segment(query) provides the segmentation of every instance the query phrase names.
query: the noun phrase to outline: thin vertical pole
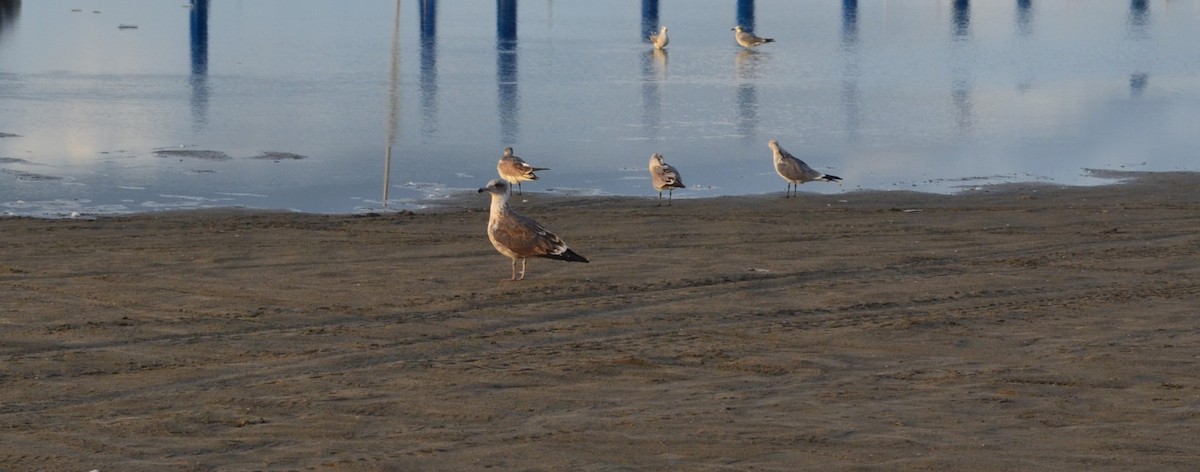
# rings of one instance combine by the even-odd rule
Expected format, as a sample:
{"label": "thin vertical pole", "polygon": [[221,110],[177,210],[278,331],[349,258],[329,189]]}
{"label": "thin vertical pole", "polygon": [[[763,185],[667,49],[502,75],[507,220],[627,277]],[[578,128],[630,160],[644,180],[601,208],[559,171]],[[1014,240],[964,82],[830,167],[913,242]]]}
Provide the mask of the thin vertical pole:
{"label": "thin vertical pole", "polygon": [[384,181],[383,186],[382,207],[387,208],[389,197],[389,187],[391,159],[391,147],[390,145],[386,147],[385,160]]}
{"label": "thin vertical pole", "polygon": [[386,135],[386,144],[384,178],[381,205],[384,209],[388,205],[390,185],[390,172],[392,152],[398,120],[398,112],[397,112],[399,96],[398,84],[399,76],[399,25],[401,0],[396,0],[393,24],[393,35],[392,39],[389,102],[388,129]]}

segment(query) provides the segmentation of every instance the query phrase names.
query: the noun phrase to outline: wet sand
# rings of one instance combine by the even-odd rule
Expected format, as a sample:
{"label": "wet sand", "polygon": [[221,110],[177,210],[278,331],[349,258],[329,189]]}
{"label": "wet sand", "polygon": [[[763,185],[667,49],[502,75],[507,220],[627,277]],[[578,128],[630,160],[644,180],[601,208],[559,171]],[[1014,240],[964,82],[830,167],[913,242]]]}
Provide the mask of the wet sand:
{"label": "wet sand", "polygon": [[469,194],[440,211],[369,216],[338,216],[236,211],[203,211],[78,220],[0,219],[0,470],[156,471],[171,470],[1188,470],[1200,459],[1200,175],[1164,172],[1124,184],[1089,188],[1013,185],[957,196],[888,192],[675,200],[673,207],[655,207],[653,198],[556,197],[531,193],[513,206],[551,228],[592,264],[531,259],[526,281],[508,283],[509,263],[485,237],[487,197]]}

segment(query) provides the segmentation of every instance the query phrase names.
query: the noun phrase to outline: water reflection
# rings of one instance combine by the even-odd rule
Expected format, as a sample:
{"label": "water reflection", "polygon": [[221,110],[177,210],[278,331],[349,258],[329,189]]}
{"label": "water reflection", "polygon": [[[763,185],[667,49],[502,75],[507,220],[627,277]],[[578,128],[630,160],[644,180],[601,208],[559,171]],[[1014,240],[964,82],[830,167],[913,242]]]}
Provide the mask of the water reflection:
{"label": "water reflection", "polygon": [[1138,98],[1142,96],[1148,85],[1149,75],[1145,73],[1135,73],[1131,75],[1129,82],[1131,98]]}
{"label": "water reflection", "polygon": [[194,0],[189,17],[190,39],[190,57],[191,73],[189,79],[192,94],[190,102],[193,119],[193,127],[197,129],[204,127],[207,122],[210,90],[207,81],[208,55],[208,16],[209,0]]}
{"label": "water reflection", "polygon": [[[647,137],[653,139],[658,138],[661,127],[662,105],[661,90],[666,78],[666,73],[668,54],[666,50],[652,48],[641,55],[641,66],[643,75],[642,94],[642,112],[643,124],[647,132]],[[659,33],[659,0],[642,0],[641,7],[641,39],[648,44],[650,35]]]}
{"label": "water reflection", "polygon": [[858,4],[857,0],[843,0],[842,7],[842,26],[841,37],[843,49],[845,50],[853,48],[858,42],[859,31],[858,24]]}
{"label": "water reflection", "polygon": [[517,0],[497,0],[497,64],[498,106],[501,136],[506,144],[516,144],[519,133],[519,110],[517,20]]}
{"label": "water reflection", "polygon": [[[1031,0],[1017,0],[1014,21],[1015,32],[1018,38],[1023,40],[1027,40],[1033,35],[1032,21],[1034,13]],[[1033,85],[1033,76],[1032,67],[1028,58],[1032,53],[1023,47],[1018,56],[1017,65],[1018,78],[1017,89],[1023,92],[1032,89]]]}
{"label": "water reflection", "polygon": [[433,135],[437,128],[437,93],[438,89],[437,72],[437,0],[419,0],[420,60],[420,80],[422,131],[426,137]]}
{"label": "water reflection", "polygon": [[659,26],[659,4],[658,0],[642,0],[641,29],[641,37],[644,42],[648,42],[650,35],[658,32]]}
{"label": "water reflection", "polygon": [[3,38],[4,33],[9,29],[9,25],[15,21],[19,15],[21,7],[21,0],[0,0],[0,38]]}
{"label": "water reflection", "polygon": [[1135,38],[1140,39],[1145,39],[1148,35],[1148,29],[1150,25],[1150,17],[1149,4],[1148,0],[1131,0],[1128,21],[1130,34]]}
{"label": "water reflection", "polygon": [[1032,32],[1031,22],[1033,15],[1031,0],[1017,0],[1016,5],[1016,11],[1015,24],[1018,36],[1029,36]]}
{"label": "water reflection", "polygon": [[741,49],[736,56],[735,63],[737,74],[737,93],[736,100],[738,112],[738,134],[745,139],[749,139],[755,136],[758,124],[758,99],[756,87],[756,83],[760,73],[761,66],[767,54],[759,51],[747,49]]}
{"label": "water reflection", "polygon": [[663,49],[651,48],[643,53],[641,63],[643,76],[642,95],[643,110],[642,108],[643,124],[648,132],[647,137],[653,139],[658,137],[661,126],[662,105],[661,90],[666,79],[668,52]]}
{"label": "water reflection", "polygon": [[738,0],[737,5],[737,25],[740,25],[747,31],[753,32],[755,25],[755,7],[754,0]]}
{"label": "water reflection", "polygon": [[970,9],[969,0],[954,0],[952,8],[952,23],[955,39],[967,39],[970,33],[969,29],[970,23]]}
{"label": "water reflection", "polygon": [[[1148,0],[1131,0],[1127,23],[1129,28],[1128,33],[1133,40],[1144,40],[1149,38],[1149,31],[1151,24],[1149,5]],[[1130,92],[1131,98],[1138,98],[1143,95],[1148,85],[1149,78],[1149,74],[1139,71],[1132,73],[1129,80]]]}
{"label": "water reflection", "polygon": [[974,51],[970,50],[970,7],[969,0],[953,0],[951,19],[954,39],[958,45],[952,58],[952,72],[951,103],[955,111],[955,119],[959,132],[969,132],[973,126],[974,119],[973,112],[972,86],[969,67],[973,58]]}
{"label": "water reflection", "polygon": [[861,108],[859,104],[859,90],[858,81],[860,74],[858,59],[858,38],[859,34],[858,19],[858,0],[843,0],[842,7],[842,24],[841,45],[844,53],[845,63],[843,67],[840,97],[846,122],[849,141],[856,141],[860,138],[859,131],[861,127]]}
{"label": "water reflection", "polygon": [[965,78],[959,78],[954,80],[951,96],[955,111],[955,118],[958,129],[962,132],[970,131],[973,127],[974,121],[973,109],[972,86],[970,81]]}

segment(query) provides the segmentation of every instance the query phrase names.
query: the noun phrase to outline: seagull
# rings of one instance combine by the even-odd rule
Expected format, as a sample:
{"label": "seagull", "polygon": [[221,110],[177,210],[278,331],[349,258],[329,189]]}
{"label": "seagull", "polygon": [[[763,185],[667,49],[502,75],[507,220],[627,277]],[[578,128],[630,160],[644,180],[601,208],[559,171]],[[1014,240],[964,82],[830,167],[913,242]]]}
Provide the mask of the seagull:
{"label": "seagull", "polygon": [[739,25],[731,29],[736,32],[735,34],[735,39],[739,45],[745,48],[752,48],[767,43],[774,42],[774,39],[768,38],[762,38],[757,36],[751,32],[744,31],[743,27]]}
{"label": "seagull", "polygon": [[[507,204],[511,187],[507,182],[501,179],[493,179],[484,187],[479,189],[477,193],[489,192],[491,196],[490,214],[487,230],[488,236],[494,247],[502,254],[512,259],[512,276],[510,280],[516,281],[524,279],[527,257],[542,257],[567,261],[589,263],[588,259],[572,251],[562,240],[530,218],[512,211]],[[518,274],[517,265],[519,259],[521,263],[521,268]]]}
{"label": "seagull", "polygon": [[662,50],[669,44],[668,29],[666,26],[661,26],[660,32],[656,34],[652,34],[649,36],[649,40],[656,49]]}
{"label": "seagull", "polygon": [[[510,183],[516,183],[519,189],[519,193],[523,194],[520,185],[522,181],[539,179],[533,172],[550,169],[532,167],[519,157],[514,155],[513,147],[506,147],[503,152],[502,156],[498,162],[497,167],[499,176]],[[511,194],[511,185],[509,189]]]}
{"label": "seagull", "polygon": [[649,169],[652,179],[653,186],[659,193],[659,201],[658,206],[661,206],[661,194],[663,190],[667,190],[669,194],[668,203],[669,207],[671,204],[671,198],[674,188],[685,188],[680,175],[676,169],[663,161],[663,156],[659,153],[653,153],[649,162]]}
{"label": "seagull", "polygon": [[773,139],[769,141],[768,146],[772,149],[775,168],[778,174],[788,182],[788,192],[785,192],[785,198],[794,195],[799,184],[811,181],[817,181],[840,182],[842,178],[822,173],[814,169],[779,146],[778,141]]}

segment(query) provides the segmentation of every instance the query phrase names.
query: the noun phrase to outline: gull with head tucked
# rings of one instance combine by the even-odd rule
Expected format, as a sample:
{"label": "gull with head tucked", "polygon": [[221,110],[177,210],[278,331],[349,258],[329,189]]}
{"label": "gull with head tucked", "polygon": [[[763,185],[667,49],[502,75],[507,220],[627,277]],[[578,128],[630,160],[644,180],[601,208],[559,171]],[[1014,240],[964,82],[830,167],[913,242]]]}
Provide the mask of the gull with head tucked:
{"label": "gull with head tucked", "polygon": [[664,49],[669,44],[668,29],[664,24],[658,34],[651,34],[648,39],[655,49]]}
{"label": "gull with head tucked", "polygon": [[[538,176],[533,172],[550,169],[533,167],[519,157],[515,155],[512,147],[505,147],[502,157],[498,161],[497,168],[499,176],[510,183],[514,183],[518,185],[519,193],[523,194],[520,186],[522,181],[533,180],[537,180]],[[511,185],[508,190],[511,192]]]}
{"label": "gull with head tucked", "polygon": [[674,188],[686,188],[678,171],[672,166],[666,163],[660,153],[653,153],[649,162],[649,169],[652,179],[652,183],[654,187],[659,193],[659,199],[658,206],[662,206],[661,201],[661,195],[663,190],[668,190],[668,206],[671,206],[671,199]]}
{"label": "gull with head tucked", "polygon": [[[520,280],[524,279],[527,257],[542,257],[567,261],[588,263],[588,259],[572,251],[562,240],[533,220],[511,210],[507,203],[511,189],[509,184],[501,179],[493,179],[485,187],[478,189],[479,193],[488,192],[492,195],[487,232],[489,239],[498,252],[512,259],[512,276],[510,280]],[[520,271],[516,270],[518,259],[521,264]]]}
{"label": "gull with head tucked", "polygon": [[784,198],[794,196],[799,184],[811,181],[819,181],[838,182],[840,186],[841,177],[825,174],[814,169],[779,146],[778,141],[773,139],[769,141],[768,146],[772,149],[775,169],[780,176],[788,182],[788,188]]}
{"label": "gull with head tucked", "polygon": [[757,36],[751,32],[745,31],[743,27],[739,25],[731,29],[735,32],[735,39],[738,44],[745,48],[751,48],[759,46],[766,43],[774,42],[774,39],[768,38],[762,38]]}

